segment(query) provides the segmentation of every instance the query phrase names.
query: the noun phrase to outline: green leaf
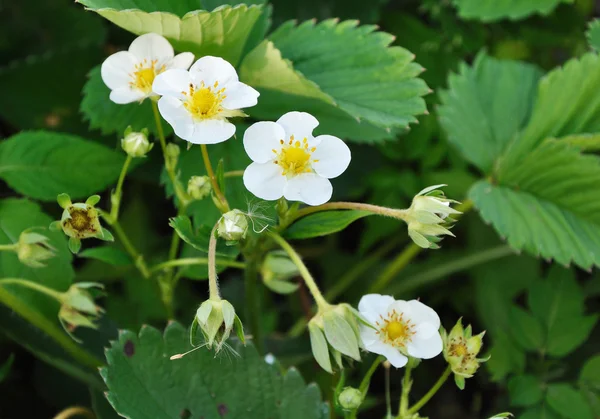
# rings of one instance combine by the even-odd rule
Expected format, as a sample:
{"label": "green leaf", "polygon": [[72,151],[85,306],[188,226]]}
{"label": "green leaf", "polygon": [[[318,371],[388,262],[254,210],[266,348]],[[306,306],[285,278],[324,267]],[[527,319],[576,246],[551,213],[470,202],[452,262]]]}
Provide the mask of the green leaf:
{"label": "green leaf", "polygon": [[581,370],[579,377],[579,381],[599,391],[600,391],[600,354],[596,354],[596,355],[588,359]]}
{"label": "green leaf", "polygon": [[586,34],[587,36],[590,47],[597,51],[600,51],[600,19],[595,19],[589,23],[588,30]]}
{"label": "green leaf", "polygon": [[512,373],[522,373],[525,368],[526,358],[525,352],[519,347],[503,332],[496,332],[492,337],[492,344],[490,352],[491,358],[485,365],[492,377],[492,380],[497,382],[502,380]]}
{"label": "green leaf", "polygon": [[73,198],[83,198],[103,190],[116,181],[124,161],[124,154],[109,149],[103,146],[76,136],[42,131],[32,131],[19,133],[0,143],[0,177],[8,183],[11,188],[24,195],[46,201],[54,201],[59,193],[67,192]]}
{"label": "green leaf", "polygon": [[513,306],[510,312],[510,320],[514,327],[511,329],[513,340],[526,350],[533,351],[543,348],[544,340],[544,333],[540,322],[532,315],[526,311],[516,306]]}
{"label": "green leaf", "polygon": [[[208,55],[220,56],[236,66],[241,58],[244,47],[255,24],[261,15],[263,10],[262,6],[240,4],[236,6],[223,6],[211,12],[185,7],[190,12],[182,16],[177,16],[168,12],[157,12],[149,13],[148,11],[131,9],[119,4],[117,8],[104,8],[108,3],[116,7],[116,2],[82,0],[82,4],[91,4],[90,9],[122,28],[137,35],[153,32],[163,36],[168,39],[176,50],[193,52],[197,58]],[[144,0],[145,5],[153,4]],[[153,10],[150,6],[145,10]]]}
{"label": "green leaf", "polygon": [[132,260],[130,258],[126,253],[119,249],[113,246],[101,246],[99,247],[89,248],[78,254],[79,257],[99,260],[108,264],[115,266],[127,266],[132,264]]}
{"label": "green leaf", "polygon": [[284,236],[289,239],[304,239],[323,236],[335,233],[341,231],[353,222],[359,219],[374,214],[368,211],[348,210],[342,211],[325,211],[305,216],[295,222],[284,231]]}
{"label": "green leaf", "polygon": [[[157,136],[157,130],[153,114],[152,106],[150,100],[146,100],[141,103],[134,103],[122,105],[114,103],[109,99],[110,89],[106,86],[102,80],[100,72],[100,66],[97,66],[89,72],[89,78],[83,89],[83,98],[81,102],[80,109],[84,119],[89,122],[90,128],[94,129],[98,129],[104,134],[116,134],[120,139],[126,128],[130,125],[134,131],[140,131],[145,128]],[[163,127],[166,136],[172,133],[171,125],[163,122]]]}
{"label": "green leaf", "polygon": [[[197,10],[212,10],[223,5],[236,5],[241,2],[237,0],[145,0],[79,0],[78,2],[91,9],[98,9],[109,8],[119,10],[138,9],[148,13],[160,11],[161,12],[168,12],[176,15],[182,17],[189,12]],[[264,4],[266,0],[246,0],[242,3],[249,4]]]}
{"label": "green leaf", "polygon": [[548,385],[546,396],[546,402],[551,408],[562,416],[568,419],[593,419],[594,416],[588,403],[584,396],[569,384],[563,383],[557,383]]}
{"label": "green leaf", "polygon": [[534,376],[525,374],[526,375],[521,375],[515,376],[508,381],[508,388],[510,396],[511,406],[526,407],[535,405],[541,401],[543,397],[542,383]]}
{"label": "green leaf", "polygon": [[447,133],[449,141],[457,147],[466,158],[484,172],[488,173],[496,160],[503,152],[509,143],[526,124],[531,112],[538,80],[542,75],[541,71],[534,65],[513,61],[503,61],[492,58],[483,53],[478,55],[472,67],[461,64],[458,74],[451,74],[448,81],[448,90],[439,93],[442,104],[439,108],[440,121]]}
{"label": "green leaf", "polygon": [[482,180],[472,187],[470,195],[484,220],[493,225],[502,237],[506,237],[510,245],[517,249],[524,249],[531,253],[567,265],[572,261],[585,269],[600,264],[600,192],[597,187],[600,181],[600,159],[592,155],[584,155],[558,140],[548,140],[531,152],[514,167],[502,166],[496,186]]}
{"label": "green leaf", "polygon": [[211,231],[210,227],[202,226],[196,232],[192,226],[192,223],[189,217],[181,215],[181,216],[174,217],[169,220],[169,224],[177,233],[182,240],[192,246],[192,247],[205,253],[208,253],[208,247]]}
{"label": "green leaf", "polygon": [[518,419],[561,419],[561,417],[545,404],[543,404],[536,407],[528,409],[521,415],[519,415]]}
{"label": "green leaf", "polygon": [[224,417],[256,419],[273,418],[306,419],[324,419],[329,417],[328,408],[321,400],[318,388],[314,385],[306,386],[296,370],[290,370],[282,376],[274,366],[267,365],[251,345],[245,347],[235,345],[240,357],[233,357],[225,362],[215,359],[214,353],[205,349],[199,349],[179,360],[171,361],[169,357],[189,350],[188,334],[182,326],[172,322],[165,331],[164,337],[155,329],[145,326],[138,335],[128,331],[122,331],[118,339],[106,353],[108,366],[100,371],[109,388],[107,397],[117,412],[123,416],[139,419],[172,419],[183,415],[195,418],[216,419]]}
{"label": "green leaf", "polygon": [[14,354],[11,353],[7,359],[3,361],[0,365],[0,383],[2,383],[6,378],[9,374],[13,363],[14,361]]}
{"label": "green leaf", "polygon": [[313,113],[321,122],[319,129],[323,132],[361,141],[375,141],[391,137],[390,131],[408,128],[409,123],[416,122],[415,115],[426,113],[425,103],[422,97],[430,91],[425,83],[417,77],[422,71],[422,67],[413,62],[414,55],[402,48],[389,46],[393,39],[391,35],[381,32],[375,32],[376,27],[368,25],[359,26],[357,21],[326,20],[317,24],[313,21],[308,21],[296,26],[293,21],[280,26],[265,42],[252,51],[242,63],[240,70],[240,78],[255,87],[261,92],[261,99],[256,107],[247,109],[251,115],[260,119],[277,119],[281,114],[291,110],[301,110]]}
{"label": "green leaf", "polygon": [[452,0],[452,3],[458,8],[459,16],[464,19],[475,19],[487,22],[503,19],[508,19],[515,20],[522,19],[533,14],[539,14],[546,15],[552,12],[560,3],[571,3],[575,0]]}

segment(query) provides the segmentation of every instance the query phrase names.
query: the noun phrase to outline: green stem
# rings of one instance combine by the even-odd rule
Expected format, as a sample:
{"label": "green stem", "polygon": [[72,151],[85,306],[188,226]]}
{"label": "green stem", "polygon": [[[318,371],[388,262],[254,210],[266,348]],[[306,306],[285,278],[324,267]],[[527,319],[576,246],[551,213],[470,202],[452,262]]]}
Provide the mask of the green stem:
{"label": "green stem", "polygon": [[248,318],[250,323],[250,328],[255,345],[259,354],[264,354],[264,346],[262,338],[262,331],[260,326],[261,309],[259,305],[259,300],[257,292],[258,272],[258,267],[254,257],[248,257],[246,260],[246,266],[244,274],[246,309],[246,318]]}
{"label": "green stem", "polygon": [[405,418],[406,414],[408,410],[409,401],[409,397],[412,385],[411,375],[412,369],[409,359],[409,363],[406,364],[404,376],[402,384],[402,390],[399,408],[399,413],[397,418],[400,419]]}
{"label": "green stem", "polygon": [[205,144],[201,144],[202,155],[206,170],[211,182],[214,191],[217,198],[221,205],[220,209],[222,213],[229,211],[229,205],[225,197],[220,188],[209,158],[207,147]]}
{"label": "green stem", "polygon": [[134,262],[136,266],[144,278],[150,278],[150,273],[142,254],[139,253],[135,247],[131,242],[118,221],[114,221],[111,225],[117,235],[123,246]]}
{"label": "green stem", "polygon": [[218,224],[218,220],[211,232],[208,251],[208,270],[209,292],[209,298],[212,300],[221,300],[217,278],[216,269],[216,249],[217,241],[216,232]]}
{"label": "green stem", "polygon": [[319,310],[327,309],[329,305],[321,293],[314,279],[303,262],[298,254],[288,242],[275,232],[269,232],[268,234],[288,255],[298,268],[299,271],[311,293],[316,303]]}
{"label": "green stem", "polygon": [[234,171],[229,171],[224,173],[224,177],[226,178],[231,177],[239,177],[243,176],[244,172],[244,170],[238,170]]}
{"label": "green stem", "polygon": [[392,419],[391,395],[390,386],[390,371],[391,367],[388,361],[384,363],[385,373],[385,388],[386,410],[386,419]]}
{"label": "green stem", "polygon": [[378,356],[374,361],[369,369],[363,378],[360,384],[359,389],[363,395],[363,397],[366,396],[371,380],[372,376],[379,366],[384,360],[384,356]]}
{"label": "green stem", "polygon": [[[0,302],[4,304],[37,328],[41,330],[50,337],[77,361],[89,368],[95,370],[102,365],[102,361],[87,352],[78,345],[66,334],[45,316],[35,310],[33,310],[31,306],[15,296],[0,286]],[[8,284],[7,280],[4,278],[0,284]]]}
{"label": "green stem", "polygon": [[452,371],[449,365],[444,372],[428,392],[414,405],[407,411],[408,415],[416,413],[433,397],[449,377],[451,375]]}
{"label": "green stem", "polygon": [[132,159],[131,155],[127,155],[126,159],[122,168],[117,184],[115,191],[112,195],[111,200],[112,208],[109,216],[113,223],[117,221],[118,219],[122,195],[122,191],[125,178]]}
{"label": "green stem", "polygon": [[14,243],[16,244],[12,244],[0,245],[0,251],[16,251],[18,247],[18,244]]}
{"label": "green stem", "polygon": [[55,290],[34,282],[25,279],[11,278],[4,279],[0,279],[0,285],[17,285],[32,289],[39,292],[44,294],[56,300],[60,303],[62,303],[63,293],[59,292]]}
{"label": "green stem", "polygon": [[70,407],[62,411],[52,419],[69,419],[73,417],[84,417],[88,419],[96,419],[96,416],[93,411],[88,408],[84,407],[74,406],[75,407]]}
{"label": "green stem", "polygon": [[[179,259],[175,259],[160,263],[150,268],[150,272],[153,273],[167,268],[174,267],[194,265],[208,265],[208,258],[181,258]],[[240,269],[244,269],[246,265],[244,262],[235,261],[227,259],[216,258],[216,262],[217,266],[222,266],[236,268]]]}

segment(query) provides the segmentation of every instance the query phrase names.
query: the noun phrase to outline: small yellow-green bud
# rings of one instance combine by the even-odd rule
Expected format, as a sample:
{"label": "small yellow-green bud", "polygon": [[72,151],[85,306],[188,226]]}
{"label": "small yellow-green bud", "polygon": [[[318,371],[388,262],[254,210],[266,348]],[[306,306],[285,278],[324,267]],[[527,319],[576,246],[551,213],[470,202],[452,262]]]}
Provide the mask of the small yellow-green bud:
{"label": "small yellow-green bud", "polygon": [[49,238],[41,234],[31,231],[34,229],[27,229],[20,234],[18,242],[15,249],[20,262],[28,266],[35,268],[45,267],[44,261],[54,257],[56,249],[49,243]]}
{"label": "small yellow-green bud", "polygon": [[299,275],[298,268],[285,252],[278,250],[268,253],[263,262],[261,268],[261,273],[264,284],[273,291],[280,294],[288,294],[297,290],[300,284],[291,282],[289,280]]}
{"label": "small yellow-green bud", "polygon": [[233,305],[226,300],[220,299],[209,299],[202,303],[197,311],[191,333],[194,334],[196,327],[199,327],[207,343],[208,349],[215,348],[215,352],[219,352],[229,337],[232,330],[234,329],[239,339],[245,343],[243,328],[241,321],[235,312]]}
{"label": "small yellow-green bud", "polygon": [[149,142],[148,138],[146,133],[142,132],[129,132],[121,141],[121,145],[124,151],[130,156],[136,158],[145,157],[146,154],[153,148],[153,144]]}
{"label": "small yellow-green bud", "polygon": [[98,283],[84,282],[74,284],[64,293],[60,296],[61,306],[59,313],[59,319],[66,332],[73,337],[72,332],[78,327],[97,328],[95,322],[104,311],[94,303],[94,297],[90,291],[93,287],[102,291],[103,285]]}
{"label": "small yellow-green bud", "polygon": [[180,150],[179,146],[173,143],[169,143],[166,147],[165,158],[165,164],[167,169],[171,170],[176,168],[178,160],[180,154]]}
{"label": "small yellow-green bud", "polygon": [[187,192],[190,197],[195,200],[200,200],[206,197],[211,191],[212,187],[208,176],[193,176],[188,180]]}
{"label": "small yellow-green bud", "polygon": [[247,236],[248,226],[247,216],[241,211],[237,209],[234,209],[224,214],[218,222],[217,233],[219,237],[227,241],[238,241],[243,239]]}
{"label": "small yellow-green bud", "polygon": [[346,410],[355,410],[359,408],[363,400],[363,396],[360,390],[350,387],[346,387],[341,392],[338,397],[338,401],[341,407]]}

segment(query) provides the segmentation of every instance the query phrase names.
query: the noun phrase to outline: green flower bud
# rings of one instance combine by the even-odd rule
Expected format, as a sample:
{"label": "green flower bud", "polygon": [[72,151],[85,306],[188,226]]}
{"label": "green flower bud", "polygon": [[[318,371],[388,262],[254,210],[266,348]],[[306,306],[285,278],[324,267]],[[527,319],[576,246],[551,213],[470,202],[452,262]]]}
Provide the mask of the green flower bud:
{"label": "green flower bud", "polygon": [[359,408],[363,400],[363,396],[361,391],[357,389],[350,387],[346,387],[341,392],[338,397],[338,401],[341,407],[346,410],[355,410]]}
{"label": "green flower bud", "polygon": [[274,292],[281,294],[288,294],[298,290],[299,284],[297,283],[289,282],[289,280],[299,275],[298,267],[293,263],[285,252],[277,250],[269,253],[267,255],[263,261],[261,268],[261,273],[264,284]]}
{"label": "green flower bud", "polygon": [[187,192],[190,197],[195,200],[200,200],[206,197],[211,191],[212,187],[208,176],[193,176],[188,180]]}
{"label": "green flower bud", "polygon": [[242,240],[246,237],[248,226],[247,216],[241,211],[237,209],[234,209],[224,214],[218,222],[217,231],[218,236],[230,242]]}
{"label": "green flower bud", "polygon": [[60,205],[64,210],[60,221],[55,221],[50,225],[50,229],[55,230],[61,229],[69,238],[69,247],[72,253],[78,253],[81,246],[81,239],[92,238],[108,241],[113,241],[114,239],[111,233],[100,225],[99,215],[98,210],[93,206],[99,202],[100,197],[96,195],[89,197],[85,203],[72,203],[67,194],[60,194],[57,199]]}
{"label": "green flower bud", "polygon": [[191,331],[192,342],[197,328],[199,327],[205,339],[209,349],[214,348],[217,353],[220,351],[234,329],[239,339],[245,344],[243,328],[241,321],[235,312],[233,305],[226,300],[220,299],[209,299],[202,303],[197,311]]}
{"label": "green flower bud", "polygon": [[408,225],[408,233],[414,243],[423,248],[429,248],[436,249],[440,246],[436,244],[441,240],[440,236],[447,235],[454,236],[448,228],[454,221],[450,216],[454,214],[460,214],[460,212],[450,207],[450,204],[459,202],[445,198],[443,192],[437,189],[446,185],[436,185],[424,189],[414,197],[410,208],[407,210],[406,221]]}
{"label": "green flower bud", "polygon": [[180,150],[179,146],[173,143],[169,143],[166,147],[165,158],[165,164],[167,169],[171,170],[176,168],[178,160],[180,154]]}
{"label": "green flower bud", "polygon": [[134,158],[145,157],[146,154],[153,148],[153,144],[149,142],[147,135],[147,130],[146,132],[142,131],[143,132],[132,132],[126,133],[124,138],[121,139],[121,145],[124,151],[130,156]]}
{"label": "green flower bud", "polygon": [[65,293],[62,293],[60,298],[61,306],[59,312],[59,319],[63,327],[68,334],[76,340],[72,334],[77,327],[85,327],[95,329],[97,328],[95,322],[103,312],[102,308],[98,306],[94,303],[94,297],[90,291],[92,288],[103,289],[103,285],[98,283],[83,282],[73,284]]}
{"label": "green flower bud", "polygon": [[43,262],[53,257],[54,257],[56,249],[49,244],[49,238],[41,234],[31,231],[34,229],[27,229],[20,234],[15,250],[21,263],[34,268],[38,268],[46,266]]}
{"label": "green flower bud", "polygon": [[478,369],[481,363],[485,362],[490,358],[482,359],[476,358],[481,350],[483,343],[482,339],[485,333],[483,332],[474,336],[472,334],[471,325],[464,329],[460,318],[449,334],[442,328],[441,335],[444,343],[443,350],[444,357],[449,364],[455,376],[455,381],[460,389],[464,389],[464,380],[473,376]]}
{"label": "green flower bud", "polygon": [[360,361],[360,348],[362,348],[362,343],[359,332],[358,322],[369,325],[360,315],[357,311],[347,304],[339,304],[320,311],[309,321],[308,327],[310,335],[312,352],[318,364],[329,373],[333,373],[331,358],[332,357],[340,368],[343,368],[342,361],[342,354],[355,360]]}

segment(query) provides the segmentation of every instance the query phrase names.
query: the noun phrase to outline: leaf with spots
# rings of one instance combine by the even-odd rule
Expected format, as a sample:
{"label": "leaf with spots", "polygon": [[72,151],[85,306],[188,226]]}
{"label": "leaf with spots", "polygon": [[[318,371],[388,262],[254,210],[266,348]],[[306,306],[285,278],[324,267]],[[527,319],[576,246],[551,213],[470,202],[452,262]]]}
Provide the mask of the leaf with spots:
{"label": "leaf with spots", "polygon": [[297,371],[291,368],[282,376],[277,368],[266,363],[251,345],[244,347],[233,343],[239,355],[224,359],[215,358],[214,353],[203,348],[195,351],[178,360],[170,361],[170,356],[190,350],[188,333],[180,324],[171,323],[162,335],[158,330],[144,326],[138,335],[128,331],[122,331],[118,339],[106,353],[108,365],[101,373],[109,389],[107,396],[114,409],[123,417],[139,419],[170,419],[179,417],[213,419],[229,418],[262,419],[325,419],[329,417],[329,408],[322,402],[319,388],[313,384],[307,386]]}

